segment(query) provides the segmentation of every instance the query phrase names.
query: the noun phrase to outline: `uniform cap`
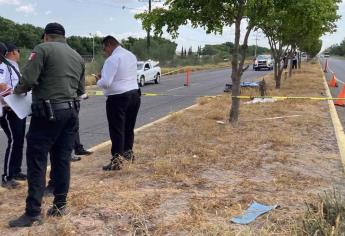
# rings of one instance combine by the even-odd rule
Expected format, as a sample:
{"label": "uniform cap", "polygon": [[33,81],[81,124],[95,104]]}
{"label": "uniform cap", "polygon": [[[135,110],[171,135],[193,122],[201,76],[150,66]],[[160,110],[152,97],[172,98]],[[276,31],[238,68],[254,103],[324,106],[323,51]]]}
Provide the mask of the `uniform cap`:
{"label": "uniform cap", "polygon": [[5,44],[1,42],[0,43],[0,55],[5,56],[5,55],[7,52],[7,48]]}
{"label": "uniform cap", "polygon": [[63,26],[61,24],[54,22],[55,23],[51,23],[47,24],[44,30],[44,32],[42,36],[42,40],[44,38],[44,34],[55,34],[65,36],[65,30]]}
{"label": "uniform cap", "polygon": [[7,48],[7,52],[11,52],[18,49],[16,45],[12,43],[7,43],[5,44]]}

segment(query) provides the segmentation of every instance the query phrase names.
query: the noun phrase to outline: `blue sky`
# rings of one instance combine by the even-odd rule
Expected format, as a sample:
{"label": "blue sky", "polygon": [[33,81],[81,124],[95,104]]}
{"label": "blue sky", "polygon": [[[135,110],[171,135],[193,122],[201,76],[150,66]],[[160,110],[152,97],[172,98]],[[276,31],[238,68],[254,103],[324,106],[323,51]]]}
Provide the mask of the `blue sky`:
{"label": "blue sky", "polygon": [[[50,22],[58,22],[64,25],[66,30],[67,36],[74,35],[87,36],[91,33],[103,36],[110,34],[120,39],[127,38],[128,36],[137,37],[144,37],[147,33],[142,30],[140,22],[134,19],[134,14],[148,8],[148,3],[143,0],[0,0],[0,15],[18,23],[28,23],[37,26],[43,27]],[[178,45],[178,50],[181,46],[188,47],[192,46],[194,50],[200,45],[209,44],[216,44],[234,40],[234,29],[229,27],[224,28],[223,35],[206,34],[204,30],[200,28],[195,29],[185,26],[180,29],[180,36],[175,40]],[[331,35],[323,36],[323,48],[342,41],[345,37],[345,20],[343,17],[338,23],[338,31]],[[267,41],[263,34],[259,32],[258,37],[258,45],[268,47]],[[345,16],[345,0],[343,0],[339,10],[340,15]],[[250,38],[250,44],[255,44],[255,32]],[[153,6],[159,7],[163,3],[155,2]],[[169,38],[169,35],[163,34],[164,37]]]}

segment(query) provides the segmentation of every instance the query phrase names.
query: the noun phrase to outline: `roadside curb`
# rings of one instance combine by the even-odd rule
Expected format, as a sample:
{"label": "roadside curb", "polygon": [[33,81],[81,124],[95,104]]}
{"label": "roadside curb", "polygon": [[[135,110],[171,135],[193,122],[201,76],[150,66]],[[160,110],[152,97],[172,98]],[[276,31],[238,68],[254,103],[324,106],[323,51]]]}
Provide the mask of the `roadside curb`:
{"label": "roadside curb", "polygon": [[[164,121],[168,119],[172,116],[178,114],[180,114],[187,110],[192,109],[199,106],[199,104],[195,104],[193,105],[183,109],[169,114],[161,118],[150,123],[144,125],[134,130],[135,134],[143,130],[153,126]],[[88,151],[93,152],[97,151],[108,146],[109,145],[111,145],[111,140],[108,140],[93,147],[89,149],[88,150]]]}
{"label": "roadside curb", "polygon": [[[334,104],[332,100],[328,100],[328,103],[332,121],[337,141],[339,151],[344,171],[345,171],[345,136],[344,131]],[[324,86],[326,91],[326,95],[327,97],[331,97],[332,96],[330,90],[328,86],[327,81],[321,66],[320,62],[319,61],[320,68],[324,82]]]}

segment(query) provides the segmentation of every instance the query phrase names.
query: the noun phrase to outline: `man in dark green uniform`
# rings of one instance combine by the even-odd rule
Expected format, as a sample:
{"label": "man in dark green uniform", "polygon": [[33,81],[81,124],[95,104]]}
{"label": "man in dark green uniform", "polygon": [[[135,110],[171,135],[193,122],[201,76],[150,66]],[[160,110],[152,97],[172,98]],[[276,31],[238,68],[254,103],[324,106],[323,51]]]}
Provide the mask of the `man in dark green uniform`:
{"label": "man in dark green uniform", "polygon": [[77,128],[76,127],[78,116],[79,104],[77,97],[85,93],[84,86],[85,82],[84,75],[85,68],[84,63],[80,55],[66,44],[64,27],[57,23],[50,23],[45,28],[43,38],[45,42],[36,46],[31,54],[27,63],[23,69],[22,76],[14,91],[18,95],[32,90],[32,117],[27,137],[27,144],[28,192],[25,213],[17,219],[9,222],[10,227],[26,227],[42,223],[41,203],[44,194],[47,162],[47,155],[50,153],[51,164],[55,171],[54,175],[55,185],[53,206],[47,212],[47,216],[60,216],[65,214],[66,202],[70,179],[70,157],[73,147]]}

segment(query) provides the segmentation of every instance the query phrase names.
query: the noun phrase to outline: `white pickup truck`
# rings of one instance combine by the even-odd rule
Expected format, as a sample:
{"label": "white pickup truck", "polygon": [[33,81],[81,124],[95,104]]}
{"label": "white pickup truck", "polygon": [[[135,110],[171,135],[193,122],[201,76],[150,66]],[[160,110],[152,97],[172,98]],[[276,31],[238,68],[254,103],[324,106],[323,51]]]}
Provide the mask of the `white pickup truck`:
{"label": "white pickup truck", "polygon": [[137,66],[137,81],[140,87],[142,87],[144,86],[146,82],[154,81],[157,85],[160,81],[161,75],[161,68],[157,66],[160,63],[149,60],[147,61],[138,61]]}

